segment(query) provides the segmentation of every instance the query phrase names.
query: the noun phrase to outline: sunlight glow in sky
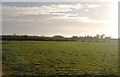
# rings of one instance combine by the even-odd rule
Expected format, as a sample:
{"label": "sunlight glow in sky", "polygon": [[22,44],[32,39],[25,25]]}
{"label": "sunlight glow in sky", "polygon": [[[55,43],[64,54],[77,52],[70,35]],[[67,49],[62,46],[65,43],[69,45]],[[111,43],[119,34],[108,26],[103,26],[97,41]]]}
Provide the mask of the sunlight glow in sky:
{"label": "sunlight glow in sky", "polygon": [[37,35],[41,35],[50,36],[57,35],[61,35],[65,36],[70,37],[74,35],[78,36],[82,36],[89,35],[94,36],[97,34],[104,34],[107,36],[111,36],[115,38],[119,37],[118,36],[117,12],[117,8],[116,4],[112,3],[98,2],[78,2],[80,3],[70,2],[66,3],[62,2],[61,3],[55,2],[15,2],[9,2],[7,3],[3,3],[3,12],[2,16],[3,20],[3,34],[18,34]]}

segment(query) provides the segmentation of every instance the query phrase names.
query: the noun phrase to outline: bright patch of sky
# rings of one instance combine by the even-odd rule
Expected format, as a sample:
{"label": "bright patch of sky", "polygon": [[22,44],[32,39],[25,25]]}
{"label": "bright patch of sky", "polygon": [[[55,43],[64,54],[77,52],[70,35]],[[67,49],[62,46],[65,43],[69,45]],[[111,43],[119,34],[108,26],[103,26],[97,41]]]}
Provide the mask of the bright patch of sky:
{"label": "bright patch of sky", "polygon": [[12,33],[19,34],[38,35],[52,36],[55,35],[61,35],[69,37],[74,35],[78,36],[82,36],[89,35],[94,36],[97,34],[104,34],[107,36],[111,36],[115,38],[119,37],[118,36],[117,14],[117,7],[114,3],[106,2],[7,2],[3,3],[3,12],[2,16],[3,22],[3,34],[14,34]]}

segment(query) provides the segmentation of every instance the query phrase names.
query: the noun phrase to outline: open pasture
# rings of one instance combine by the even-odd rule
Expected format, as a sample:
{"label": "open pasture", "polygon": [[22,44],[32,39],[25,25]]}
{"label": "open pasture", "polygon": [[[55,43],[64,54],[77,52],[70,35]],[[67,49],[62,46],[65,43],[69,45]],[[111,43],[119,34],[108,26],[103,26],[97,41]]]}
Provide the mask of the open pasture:
{"label": "open pasture", "polygon": [[117,41],[103,42],[70,42],[46,41],[3,41],[2,43],[3,65],[3,75],[73,75],[92,74],[96,74],[94,75],[101,74],[117,74],[118,70],[118,46]]}

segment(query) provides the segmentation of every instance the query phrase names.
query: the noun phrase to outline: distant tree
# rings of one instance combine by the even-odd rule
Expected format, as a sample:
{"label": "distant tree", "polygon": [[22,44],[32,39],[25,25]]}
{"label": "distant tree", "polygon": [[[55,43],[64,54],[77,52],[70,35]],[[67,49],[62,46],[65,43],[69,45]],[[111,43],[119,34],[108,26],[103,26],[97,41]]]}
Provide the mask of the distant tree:
{"label": "distant tree", "polygon": [[13,35],[14,36],[16,36],[15,32]]}
{"label": "distant tree", "polygon": [[76,41],[80,38],[78,36],[73,36],[71,39]]}
{"label": "distant tree", "polygon": [[109,36],[111,40],[112,37],[113,36]]}
{"label": "distant tree", "polygon": [[87,35],[86,37],[89,38],[91,36]]}
{"label": "distant tree", "polygon": [[105,37],[105,34],[103,34],[101,35],[100,36],[101,39]]}
{"label": "distant tree", "polygon": [[71,38],[80,38],[78,36],[74,36]]}
{"label": "distant tree", "polygon": [[54,38],[52,39],[57,40],[64,40],[64,37],[60,35],[56,35],[52,37]]}
{"label": "distant tree", "polygon": [[27,37],[29,35],[24,35],[22,36]]}
{"label": "distant tree", "polygon": [[110,37],[105,37],[106,42],[107,41],[110,41]]}
{"label": "distant tree", "polygon": [[63,36],[59,35],[56,35],[52,37],[56,38],[65,38]]}
{"label": "distant tree", "polygon": [[105,39],[110,39],[112,37],[108,36],[110,37],[105,37]]}
{"label": "distant tree", "polygon": [[43,34],[41,37],[45,37]]}
{"label": "distant tree", "polygon": [[97,33],[95,37],[98,38],[101,36],[98,34]]}

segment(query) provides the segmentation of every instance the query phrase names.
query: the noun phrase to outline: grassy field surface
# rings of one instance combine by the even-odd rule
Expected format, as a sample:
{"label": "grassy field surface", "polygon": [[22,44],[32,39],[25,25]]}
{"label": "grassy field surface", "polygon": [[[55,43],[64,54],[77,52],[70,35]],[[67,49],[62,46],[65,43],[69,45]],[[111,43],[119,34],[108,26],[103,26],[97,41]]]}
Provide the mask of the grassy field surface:
{"label": "grassy field surface", "polygon": [[3,57],[3,75],[74,75],[91,74],[97,75],[98,74],[117,74],[118,70],[118,47],[117,41],[103,42],[66,42],[48,41],[4,41],[3,40],[2,45],[3,53],[2,51]]}

